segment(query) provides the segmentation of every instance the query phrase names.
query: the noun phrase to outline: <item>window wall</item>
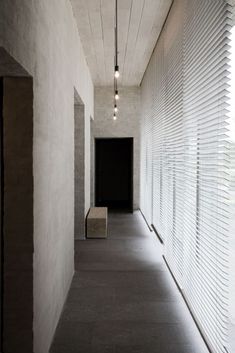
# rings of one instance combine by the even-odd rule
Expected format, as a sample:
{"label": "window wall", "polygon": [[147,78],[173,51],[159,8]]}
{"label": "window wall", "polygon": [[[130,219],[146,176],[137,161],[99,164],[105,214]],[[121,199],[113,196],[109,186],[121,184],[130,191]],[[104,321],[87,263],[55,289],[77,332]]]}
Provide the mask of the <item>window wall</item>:
{"label": "window wall", "polygon": [[234,152],[233,111],[233,66],[232,54],[233,42],[232,32],[233,28],[232,7],[224,0],[175,0],[144,77],[141,89],[142,104],[141,137],[141,209],[148,223],[152,225],[164,241],[164,255],[212,351],[216,353],[232,352],[233,328],[233,311],[235,267],[232,262],[234,246],[231,218],[234,202],[234,189],[232,176],[234,172],[233,161]]}
{"label": "window wall", "polygon": [[229,299],[229,340],[228,344],[229,348],[229,352],[235,352],[235,98],[235,32],[235,11],[233,8],[232,27],[230,40],[231,38],[230,47],[231,45],[230,68],[230,90],[229,88],[230,106],[228,132],[230,147],[230,151],[229,155],[230,159],[230,167],[229,171],[230,179],[230,188],[229,192],[230,210],[229,238],[229,253],[230,257],[229,266],[230,273],[229,284],[230,282],[229,290],[230,294]]}

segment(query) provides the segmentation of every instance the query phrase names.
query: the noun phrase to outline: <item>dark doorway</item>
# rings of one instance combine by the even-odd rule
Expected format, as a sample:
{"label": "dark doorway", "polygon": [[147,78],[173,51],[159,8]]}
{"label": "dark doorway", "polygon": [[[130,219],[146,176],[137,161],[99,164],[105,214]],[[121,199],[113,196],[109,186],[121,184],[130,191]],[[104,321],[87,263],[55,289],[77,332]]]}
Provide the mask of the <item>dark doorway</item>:
{"label": "dark doorway", "polygon": [[97,138],[95,141],[95,202],[96,206],[105,206],[111,209],[125,210],[132,212],[133,210],[133,138],[107,138],[103,139]]}
{"label": "dark doorway", "polygon": [[0,266],[1,276],[1,303],[0,307],[1,313],[1,353],[17,352],[20,346],[23,352],[33,352],[33,254],[34,250],[33,243],[33,131],[33,80],[28,77],[2,77],[0,81],[0,129],[1,163],[0,179],[1,185],[0,216],[1,238]]}
{"label": "dark doorway", "polygon": [[3,116],[2,112],[3,106],[3,80],[0,76],[0,156],[1,160],[0,179],[0,184],[1,188],[0,193],[0,243],[0,289],[1,293],[0,308],[0,352],[2,353],[2,349],[3,325],[2,326],[3,320]]}

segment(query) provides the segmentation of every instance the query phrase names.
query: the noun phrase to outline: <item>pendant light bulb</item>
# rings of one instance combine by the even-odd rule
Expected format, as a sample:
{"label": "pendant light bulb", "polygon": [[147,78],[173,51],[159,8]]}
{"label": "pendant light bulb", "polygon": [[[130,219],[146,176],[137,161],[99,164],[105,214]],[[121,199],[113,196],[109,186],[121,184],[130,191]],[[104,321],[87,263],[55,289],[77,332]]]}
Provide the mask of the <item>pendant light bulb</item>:
{"label": "pendant light bulb", "polygon": [[115,92],[115,100],[119,100],[119,96],[118,91],[117,89]]}
{"label": "pendant light bulb", "polygon": [[115,103],[114,109],[114,113],[117,113],[118,111],[117,105]]}
{"label": "pendant light bulb", "polygon": [[115,75],[114,73],[115,78],[119,78],[120,74],[119,71],[119,67],[117,64],[115,67]]}
{"label": "pendant light bulb", "polygon": [[116,121],[117,119],[117,117],[114,113],[113,118],[113,120]]}

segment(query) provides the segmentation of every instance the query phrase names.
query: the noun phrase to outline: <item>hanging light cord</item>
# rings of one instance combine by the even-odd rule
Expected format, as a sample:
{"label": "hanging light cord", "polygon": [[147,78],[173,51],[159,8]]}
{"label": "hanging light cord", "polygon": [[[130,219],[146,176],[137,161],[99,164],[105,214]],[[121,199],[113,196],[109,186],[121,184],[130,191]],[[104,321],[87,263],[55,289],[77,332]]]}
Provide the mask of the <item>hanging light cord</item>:
{"label": "hanging light cord", "polygon": [[117,0],[115,0],[115,67],[119,66],[118,65],[118,15],[117,4]]}
{"label": "hanging light cord", "polygon": [[118,56],[118,7],[117,0],[115,0],[115,21],[114,36],[115,46],[114,65],[114,110],[113,119],[116,120],[117,118],[117,110],[118,112],[117,105],[117,100],[119,99],[118,90],[117,79],[119,76]]}

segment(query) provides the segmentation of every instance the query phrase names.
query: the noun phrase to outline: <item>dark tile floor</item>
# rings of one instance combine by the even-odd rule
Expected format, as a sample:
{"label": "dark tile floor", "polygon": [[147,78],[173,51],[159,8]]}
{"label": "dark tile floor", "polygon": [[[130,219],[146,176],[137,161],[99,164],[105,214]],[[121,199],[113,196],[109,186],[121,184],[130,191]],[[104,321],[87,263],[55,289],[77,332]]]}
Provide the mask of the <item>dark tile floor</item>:
{"label": "dark tile floor", "polygon": [[182,298],[163,261],[161,251],[161,247],[154,233],[150,233],[142,217],[138,211],[133,214],[109,214],[108,240],[95,240],[77,241],[75,245],[75,261],[76,271],[64,310],[57,330],[50,353],[208,353]]}

